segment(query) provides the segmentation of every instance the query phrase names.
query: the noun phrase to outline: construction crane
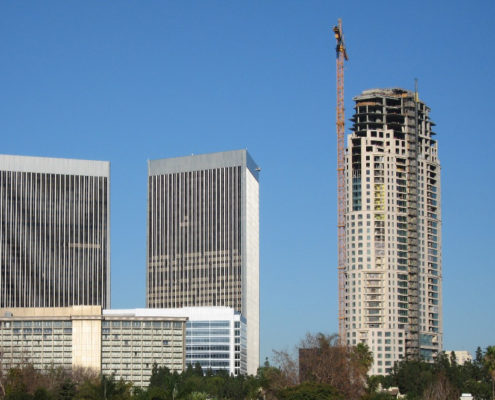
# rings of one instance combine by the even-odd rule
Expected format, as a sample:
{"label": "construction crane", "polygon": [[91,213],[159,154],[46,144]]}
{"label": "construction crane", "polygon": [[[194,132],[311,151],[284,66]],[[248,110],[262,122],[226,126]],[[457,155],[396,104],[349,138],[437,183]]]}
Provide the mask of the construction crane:
{"label": "construction crane", "polygon": [[345,179],[344,166],[345,144],[345,122],[344,99],[344,61],[348,61],[348,57],[344,41],[341,19],[338,19],[338,25],[333,27],[333,31],[335,35],[336,43],[337,100],[336,115],[337,147],[337,177],[338,207],[338,290],[339,302],[338,306],[339,312],[338,316],[339,322],[339,340],[341,345],[346,344],[345,307],[345,274],[346,252],[345,223],[345,196]]}

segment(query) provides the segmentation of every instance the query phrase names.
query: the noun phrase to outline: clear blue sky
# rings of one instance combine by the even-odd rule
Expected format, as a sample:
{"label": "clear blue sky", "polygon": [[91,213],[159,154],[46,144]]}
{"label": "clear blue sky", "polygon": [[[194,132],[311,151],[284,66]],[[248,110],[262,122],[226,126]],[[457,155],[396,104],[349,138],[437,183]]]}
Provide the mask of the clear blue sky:
{"label": "clear blue sky", "polygon": [[495,343],[495,264],[494,260],[495,130],[492,119],[495,108],[494,1],[337,2],[329,1],[63,1],[1,1],[0,6],[0,109],[1,153],[106,160],[111,161],[112,303],[112,307],[141,307],[145,305],[146,160],[243,148],[247,148],[261,168],[261,357],[272,355],[270,350],[293,346],[307,331],[336,332],[337,328],[335,88],[335,52],[331,27],[342,17],[350,60],[346,67],[346,117],[352,116],[352,96],[367,88],[397,86],[412,89],[415,77],[419,78],[420,96],[431,108],[436,127],[442,170],[443,202],[444,340],[446,349],[470,349]]}

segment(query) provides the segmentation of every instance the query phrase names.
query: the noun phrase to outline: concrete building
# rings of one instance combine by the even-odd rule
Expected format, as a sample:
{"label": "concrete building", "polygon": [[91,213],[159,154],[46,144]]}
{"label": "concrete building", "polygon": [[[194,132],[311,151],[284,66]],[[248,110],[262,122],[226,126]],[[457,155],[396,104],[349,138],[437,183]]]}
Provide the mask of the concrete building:
{"label": "concrete building", "polygon": [[457,365],[462,365],[466,363],[467,362],[472,362],[473,358],[470,352],[465,350],[445,350],[445,353],[450,360],[452,356],[452,353],[454,353]]}
{"label": "concrete building", "polygon": [[51,308],[21,308],[3,309],[0,319],[0,347],[2,351],[2,361],[1,366],[5,371],[12,367],[29,361],[36,369],[43,369],[51,365],[70,369],[78,367],[89,368],[108,375],[114,373],[117,379],[121,378],[131,382],[138,386],[148,386],[154,362],[179,372],[185,368],[185,326],[187,318],[163,316],[159,313],[148,312],[143,315],[137,310],[120,310],[102,311],[100,306],[74,306]]}
{"label": "concrete building", "polygon": [[147,306],[153,308],[174,308],[204,306],[216,306],[231,307],[247,320],[247,372],[254,375],[259,365],[259,188],[258,179],[259,169],[246,150],[226,152],[150,161],[148,165],[148,234],[147,257]]}
{"label": "concrete building", "polygon": [[246,351],[246,321],[239,313],[228,307],[185,307],[172,309],[142,309],[120,310],[105,310],[103,314],[107,317],[114,315],[135,315],[140,317],[159,316],[166,318],[187,318],[186,329],[186,343],[185,364],[195,366],[198,362],[204,371],[209,370],[216,372],[224,370],[233,375],[247,374]]}
{"label": "concrete building", "polygon": [[394,362],[404,357],[420,357],[429,361],[442,349],[441,220],[440,167],[438,157],[438,147],[432,129],[434,125],[429,116],[430,109],[411,92],[400,89],[376,89],[365,91],[354,99],[353,133],[348,137],[345,162],[346,194],[346,214],[345,325],[347,344],[367,343],[375,356],[371,374],[384,374],[390,372]]}
{"label": "concrete building", "polygon": [[64,307],[74,305],[93,305],[110,306],[110,240],[109,227],[110,219],[109,162],[4,155],[0,155],[0,263],[0,307]]}

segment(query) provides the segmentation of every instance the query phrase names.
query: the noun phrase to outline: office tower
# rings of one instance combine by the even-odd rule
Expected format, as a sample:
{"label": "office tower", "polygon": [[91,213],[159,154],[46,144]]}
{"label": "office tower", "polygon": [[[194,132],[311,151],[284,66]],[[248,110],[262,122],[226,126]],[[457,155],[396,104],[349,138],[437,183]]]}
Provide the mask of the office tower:
{"label": "office tower", "polygon": [[175,308],[195,306],[225,306],[240,312],[247,321],[247,372],[254,375],[259,364],[259,190],[258,179],[259,169],[245,150],[149,161],[148,196],[147,292],[147,306],[154,308]]}
{"label": "office tower", "polygon": [[429,115],[430,109],[412,92],[400,89],[375,89],[365,91],[354,99],[353,133],[348,137],[345,162],[346,186],[346,246],[345,319],[347,343],[353,345],[362,342],[368,344],[374,355],[372,374],[389,373],[394,362],[404,357],[419,357],[430,361],[442,347],[441,258],[441,219],[440,168],[437,143]]}
{"label": "office tower", "polygon": [[0,258],[1,262],[0,279],[0,307],[63,307],[75,305],[99,305],[109,308],[110,302],[109,167],[109,162],[0,155]]}

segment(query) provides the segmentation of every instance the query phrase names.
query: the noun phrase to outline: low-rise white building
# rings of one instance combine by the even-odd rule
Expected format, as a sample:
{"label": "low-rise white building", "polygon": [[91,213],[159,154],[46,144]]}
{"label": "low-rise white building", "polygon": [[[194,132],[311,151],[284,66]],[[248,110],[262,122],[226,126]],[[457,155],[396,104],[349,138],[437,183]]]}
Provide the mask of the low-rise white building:
{"label": "low-rise white building", "polygon": [[147,386],[154,364],[167,367],[172,371],[181,372],[187,364],[195,365],[199,363],[203,369],[215,372],[224,370],[233,375],[247,374],[246,321],[239,313],[228,307],[191,307],[172,309],[130,309],[102,310],[100,306],[74,306],[55,308],[21,308],[3,309],[0,318],[0,350],[3,370],[29,362],[37,369],[43,369],[49,366],[68,368],[80,367],[87,368],[106,374],[114,374],[117,379],[121,378],[138,386]]}
{"label": "low-rise white building", "polygon": [[74,306],[57,308],[23,308],[3,309],[3,314],[0,318],[0,345],[2,356],[2,366],[5,370],[24,363],[31,363],[37,369],[43,369],[49,366],[68,368],[80,367],[87,368],[106,374],[114,374],[117,379],[121,378],[131,382],[138,386],[147,386],[153,365],[157,364],[179,372],[185,368],[185,333],[186,317],[165,315],[158,312],[152,312],[145,315],[127,310],[102,311],[100,306]]}

